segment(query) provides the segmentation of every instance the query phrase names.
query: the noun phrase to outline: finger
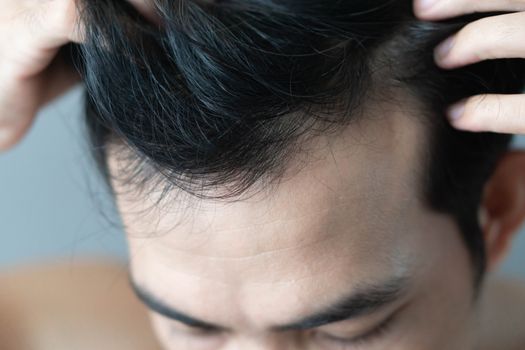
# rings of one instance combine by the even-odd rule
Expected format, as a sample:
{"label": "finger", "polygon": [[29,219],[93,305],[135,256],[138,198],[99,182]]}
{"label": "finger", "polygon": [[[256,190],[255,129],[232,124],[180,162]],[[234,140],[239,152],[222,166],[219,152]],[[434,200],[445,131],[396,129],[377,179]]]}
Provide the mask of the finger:
{"label": "finger", "polygon": [[0,150],[4,150],[14,144],[28,128],[32,123],[38,109],[38,103],[40,96],[43,83],[37,84],[33,78],[32,80],[27,80],[3,82],[0,86]]}
{"label": "finger", "polygon": [[11,148],[19,142],[23,137],[34,122],[34,118],[21,118],[17,120],[15,125],[11,124],[5,125],[2,123],[0,123],[0,151],[5,151]]}
{"label": "finger", "polygon": [[22,138],[33,123],[39,109],[49,103],[69,89],[77,83],[81,81],[78,71],[67,65],[64,59],[59,54],[43,72],[32,79],[20,81],[11,84],[0,94],[0,151],[4,151],[10,148],[18,142]]}
{"label": "finger", "polygon": [[441,68],[454,68],[488,59],[507,58],[525,58],[525,12],[519,12],[517,13],[486,17],[468,24],[457,33],[438,46],[435,51],[436,61]]}
{"label": "finger", "polygon": [[414,11],[416,15],[422,19],[431,20],[438,20],[457,16],[479,12],[502,11],[525,11],[525,1],[521,0],[414,0]]}
{"label": "finger", "polygon": [[64,56],[68,53],[64,50],[59,52],[46,69],[39,74],[30,79],[14,81],[0,85],[0,151],[4,151],[16,144],[24,135],[32,124],[39,109],[49,103],[81,81],[81,77],[78,71],[70,63]]}
{"label": "finger", "polygon": [[38,47],[43,49],[47,48],[51,49],[65,44],[70,41],[81,42],[82,40],[83,29],[80,22],[79,15],[79,11],[77,7],[77,0],[49,0],[41,1],[37,6],[33,5],[22,14],[19,19],[18,24],[23,26],[27,29],[18,33],[26,33],[30,36],[31,42],[38,43]]}
{"label": "finger", "polygon": [[3,24],[7,36],[15,39],[9,42],[2,42],[0,49],[0,78],[5,79],[10,79],[31,77],[40,72],[50,63],[61,46],[71,41],[78,41],[83,40],[82,28],[78,21],[76,6],[74,0],[49,0],[25,9],[8,23]]}
{"label": "finger", "polygon": [[477,131],[485,131],[514,134],[525,134],[525,95],[520,94],[514,95],[480,95],[472,97],[457,104],[451,107],[448,112],[448,116],[452,125],[456,128],[464,130]]}
{"label": "finger", "polygon": [[[75,74],[61,65],[61,57],[57,56],[61,46],[71,41],[80,39],[81,32],[79,29],[77,11],[74,0],[49,0],[22,3],[15,11],[0,13],[0,28],[4,38],[13,38],[8,41],[0,41],[0,151],[11,147],[19,141],[30,127],[40,106],[46,103],[56,96],[68,86],[73,85],[76,78]],[[56,64],[49,64],[55,59]]]}

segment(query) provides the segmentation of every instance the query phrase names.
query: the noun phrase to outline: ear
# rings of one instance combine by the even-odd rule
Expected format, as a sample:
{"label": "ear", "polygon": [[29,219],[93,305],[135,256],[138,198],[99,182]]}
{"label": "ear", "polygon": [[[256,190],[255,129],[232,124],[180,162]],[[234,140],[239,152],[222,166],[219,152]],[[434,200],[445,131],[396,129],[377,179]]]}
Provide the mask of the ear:
{"label": "ear", "polygon": [[493,174],[485,185],[481,206],[479,212],[479,218],[482,230],[485,238],[487,253],[487,269],[492,270],[498,266],[501,261],[505,257],[513,237],[518,231],[525,218],[525,151],[521,150],[512,150],[502,156]]}

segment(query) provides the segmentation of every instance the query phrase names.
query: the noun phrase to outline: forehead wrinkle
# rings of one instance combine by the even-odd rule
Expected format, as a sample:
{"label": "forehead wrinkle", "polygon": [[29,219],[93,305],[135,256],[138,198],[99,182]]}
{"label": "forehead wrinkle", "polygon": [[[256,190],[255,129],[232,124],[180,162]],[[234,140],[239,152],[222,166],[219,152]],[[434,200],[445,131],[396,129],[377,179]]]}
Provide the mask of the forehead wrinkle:
{"label": "forehead wrinkle", "polygon": [[[274,224],[286,222],[292,222],[297,221],[306,217],[311,217],[314,215],[321,214],[327,212],[334,212],[335,209],[344,209],[350,207],[355,206],[355,202],[351,202],[344,200],[340,200],[348,198],[348,196],[342,196],[337,196],[338,201],[330,201],[330,206],[325,207],[311,212],[300,215],[293,215],[292,217],[282,218],[277,218],[262,222],[255,223],[245,226],[221,229],[214,229],[213,232],[232,232],[245,230],[247,229],[263,227]],[[359,201],[365,199],[369,199],[374,197],[381,198],[380,194],[372,192],[368,192],[366,195],[358,196],[352,196],[352,201]],[[210,227],[212,224],[210,221]]]}
{"label": "forehead wrinkle", "polygon": [[[157,283],[147,283],[158,280],[159,278],[169,284],[171,283],[178,284],[177,278],[173,278],[173,274],[184,276],[186,278],[201,281],[209,281],[215,285],[219,285],[230,288],[234,287],[238,288],[238,284],[231,281],[220,280],[217,275],[207,276],[193,274],[185,270],[174,270],[167,266],[162,266],[157,270],[153,269],[147,274],[138,274],[132,262],[130,268],[131,273],[136,281],[147,286],[152,285],[157,285]],[[393,257],[386,258],[391,271],[386,271],[381,269],[379,274],[370,273],[362,276],[355,276],[355,280],[365,283],[370,279],[372,282],[376,280],[376,276],[382,275],[391,276],[400,276],[414,270],[414,260],[407,255],[400,254],[400,255]],[[332,273],[338,272],[337,269],[327,270],[321,268],[318,272],[313,272],[309,270],[309,274],[304,276],[296,275],[291,278],[288,277],[277,280],[250,280],[242,282],[242,286],[247,287],[247,286],[280,285],[292,285],[302,281],[315,278],[319,276],[328,277]],[[334,264],[338,267],[342,269],[343,265]],[[340,281],[345,278],[338,278],[334,281]],[[197,281],[196,286],[201,284]],[[169,272],[168,275],[163,272]],[[169,276],[172,278],[165,278]]]}
{"label": "forehead wrinkle", "polygon": [[265,260],[258,259],[254,260],[220,260],[195,257],[189,254],[183,255],[163,254],[157,250],[145,251],[143,256],[135,255],[133,262],[138,261],[139,265],[149,271],[162,271],[164,276],[160,279],[165,281],[175,274],[181,274],[193,278],[204,278],[209,281],[216,281],[223,280],[228,281],[224,285],[257,283],[261,284],[284,281],[295,281],[313,277],[345,274],[353,270],[352,266],[357,264],[357,266],[375,268],[379,266],[389,266],[393,268],[398,265],[404,252],[394,249],[386,250],[380,247],[372,252],[372,248],[357,250],[349,243],[342,249],[335,250],[329,247],[312,251],[300,251],[296,254],[282,254],[272,258],[267,256]]}
{"label": "forehead wrinkle", "polygon": [[[202,257],[208,259],[238,261],[247,261],[292,251],[309,251],[316,246],[323,245],[327,247],[332,247],[336,244],[338,239],[346,245],[351,246],[355,249],[364,249],[369,243],[363,241],[359,231],[366,230],[376,232],[374,242],[378,239],[388,239],[389,226],[393,230],[393,226],[388,224],[388,220],[378,218],[374,216],[375,224],[366,227],[354,226],[355,233],[346,228],[346,223],[337,221],[333,223],[329,222],[318,227],[315,231],[310,230],[302,237],[301,227],[291,236],[288,231],[275,235],[273,231],[265,231],[264,236],[274,236],[279,237],[262,243],[271,248],[263,249],[258,245],[253,243],[254,238],[247,235],[241,238],[246,241],[249,251],[245,249],[235,250],[234,254],[228,253],[218,254],[217,249],[211,250],[216,244],[210,240],[219,240],[219,246],[223,246],[229,242],[228,238],[223,238],[219,235],[211,235],[202,236],[202,240],[198,242],[198,236],[187,240],[180,240],[177,234],[154,238],[153,247],[157,249],[160,257],[165,256],[170,257],[175,252],[194,257]],[[242,242],[236,241],[237,246],[241,248]],[[207,245],[208,254],[202,249]],[[135,239],[139,242],[143,239]],[[230,245],[226,248],[230,250]]]}
{"label": "forehead wrinkle", "polygon": [[[238,256],[215,256],[207,254],[191,253],[186,249],[182,249],[174,247],[170,247],[169,250],[171,251],[175,250],[182,254],[190,255],[193,256],[204,257],[208,259],[227,260],[233,260],[237,261],[248,260],[259,257],[264,257],[267,255],[283,252],[296,249],[300,249],[316,245],[320,243],[325,243],[336,238],[345,232],[336,232],[305,243],[302,242],[298,245],[284,247],[272,249],[251,254]],[[141,240],[150,240],[156,238],[144,238]],[[161,245],[165,246],[164,244]]]}
{"label": "forehead wrinkle", "polygon": [[[263,228],[269,226],[280,226],[284,223],[293,223],[301,220],[305,218],[310,218],[314,217],[319,218],[314,225],[302,225],[306,227],[324,227],[334,215],[318,215],[321,214],[328,213],[333,214],[335,213],[339,214],[343,209],[345,215],[360,215],[359,208],[355,208],[355,203],[360,201],[356,198],[354,198],[354,202],[346,202],[338,201],[337,204],[331,204],[322,209],[296,216],[295,214],[288,217],[274,218],[261,222],[251,223],[245,226],[239,226],[224,228],[217,228],[212,226],[216,223],[210,219],[205,228],[196,230],[194,224],[195,220],[192,221],[191,229],[186,230],[183,224],[179,226],[180,230],[188,233],[188,235],[192,233],[196,235],[207,232],[214,233],[229,233],[241,231],[245,231],[249,232],[253,229]],[[377,197],[379,199],[381,195],[369,195],[365,198]],[[169,216],[165,216],[164,219],[170,221]],[[344,210],[346,209],[357,209],[355,210]],[[341,195],[339,199],[344,198]],[[317,231],[325,231],[320,229]]]}
{"label": "forehead wrinkle", "polygon": [[[317,217],[320,219],[314,224],[310,226],[315,229],[307,231],[314,232],[320,232],[313,241],[305,242],[310,235],[305,235],[305,239],[300,239],[300,246],[307,246],[318,242],[324,240],[332,239],[344,232],[331,230],[328,228],[333,225],[330,222],[332,217],[339,218],[334,215],[325,216],[318,214],[331,213],[338,213],[343,212],[347,219],[350,216],[361,217],[360,209],[350,211],[345,209],[355,209],[355,202],[344,201],[345,196],[339,196],[336,201],[332,201],[333,204],[328,205],[324,208],[308,213],[296,216],[275,219],[263,222],[253,223],[249,225],[224,228],[218,228],[214,227],[214,222],[210,220],[206,226],[200,229],[195,228],[195,220],[191,220],[191,227],[187,230],[184,224],[177,225],[177,231],[171,231],[161,235],[155,235],[142,236],[139,234],[135,234],[131,228],[126,231],[128,237],[134,239],[151,239],[157,237],[164,239],[168,242],[175,243],[183,242],[190,245],[197,240],[219,234],[226,234],[245,231],[249,232],[258,229],[271,226],[281,226],[286,223],[292,223],[297,222],[305,218]],[[170,221],[170,215],[166,215],[162,218],[157,216],[157,226],[162,221]],[[290,249],[297,246],[293,244],[288,247],[274,249],[274,251]],[[172,249],[182,251],[188,248],[179,249],[177,244],[171,244]],[[380,194],[370,193],[366,198],[376,197],[380,198]],[[378,220],[381,213],[376,212],[374,220]],[[298,228],[309,227],[309,225],[302,225]],[[186,232],[183,237],[179,233]],[[173,242],[169,239],[173,236]],[[354,197],[353,200],[360,201]],[[201,234],[208,233],[205,235]]]}
{"label": "forehead wrinkle", "polygon": [[[317,277],[321,275],[325,275],[328,273],[324,270],[317,273],[312,273],[308,275],[298,277],[294,277],[293,279],[278,280],[264,281],[249,281],[243,282],[243,286],[258,285],[278,285],[297,284],[297,282]],[[231,287],[233,283],[218,279],[216,276],[209,276],[195,275],[188,272],[184,270],[177,270],[176,273],[182,275],[186,276],[188,278],[192,279],[209,281],[214,284],[226,286]],[[158,278],[166,279],[165,275],[161,275],[159,272]],[[137,277],[137,281],[141,281],[141,279]]]}

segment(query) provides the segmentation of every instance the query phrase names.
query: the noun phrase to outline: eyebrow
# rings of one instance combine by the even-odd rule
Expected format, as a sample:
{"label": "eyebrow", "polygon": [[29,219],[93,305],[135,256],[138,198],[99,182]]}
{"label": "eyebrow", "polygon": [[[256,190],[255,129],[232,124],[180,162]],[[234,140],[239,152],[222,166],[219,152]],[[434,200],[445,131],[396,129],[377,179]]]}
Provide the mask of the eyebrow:
{"label": "eyebrow", "polygon": [[[382,283],[362,288],[356,292],[354,291],[344,296],[332,304],[309,316],[300,319],[288,324],[273,326],[271,330],[279,332],[294,330],[305,330],[341,321],[353,319],[374,313],[398,300],[404,295],[408,288],[408,276],[396,277]],[[134,281],[130,272],[128,278],[132,289],[140,301],[153,311],[172,320],[178,321],[190,327],[210,331],[227,331],[232,329],[197,319],[181,312],[165,304],[158,298]]]}

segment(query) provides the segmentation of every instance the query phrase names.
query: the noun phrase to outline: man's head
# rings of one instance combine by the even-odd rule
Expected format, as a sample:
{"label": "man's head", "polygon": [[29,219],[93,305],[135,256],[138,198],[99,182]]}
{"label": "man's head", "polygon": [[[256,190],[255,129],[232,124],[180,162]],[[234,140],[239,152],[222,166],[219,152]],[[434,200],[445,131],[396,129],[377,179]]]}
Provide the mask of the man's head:
{"label": "man's head", "polygon": [[[505,154],[511,136],[486,133],[474,134],[452,130],[441,113],[447,104],[465,96],[486,92],[511,93],[522,89],[525,68],[521,60],[487,62],[450,72],[441,71],[433,64],[432,47],[469,19],[436,24],[422,23],[413,18],[410,1],[316,1],[312,2],[232,1],[217,3],[190,1],[155,1],[161,21],[155,27],[123,2],[83,0],[87,37],[78,58],[87,86],[87,123],[98,162],[112,188],[129,241],[132,277],[139,296],[157,311],[152,318],[167,349],[226,349],[230,347],[276,349],[467,349],[475,312],[475,297],[486,269],[501,256],[506,243],[525,215],[522,192],[524,162],[521,153]],[[355,339],[345,346],[328,336]],[[479,212],[486,207],[484,226],[480,225]]]}

